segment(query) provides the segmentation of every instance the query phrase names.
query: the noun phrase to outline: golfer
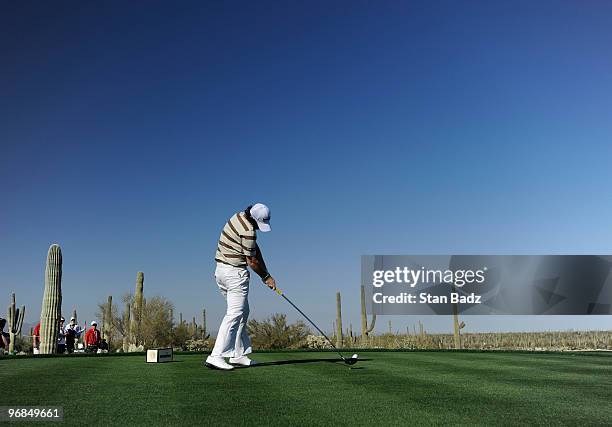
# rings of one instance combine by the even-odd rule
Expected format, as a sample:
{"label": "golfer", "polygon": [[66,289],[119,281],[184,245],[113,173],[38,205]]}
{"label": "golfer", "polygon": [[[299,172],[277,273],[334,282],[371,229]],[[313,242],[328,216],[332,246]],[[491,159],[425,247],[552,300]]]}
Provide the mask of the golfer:
{"label": "golfer", "polygon": [[[230,364],[248,366],[255,364],[247,355],[252,352],[251,344],[247,329],[247,323],[249,312],[248,295],[250,274],[247,266],[260,276],[263,282],[271,289],[276,290],[276,283],[267,270],[262,254],[256,242],[257,235],[256,230],[267,232],[271,230],[269,223],[270,217],[270,210],[265,204],[257,203],[233,215],[225,225],[221,233],[217,246],[215,258],[216,263],[215,278],[218,286],[227,303],[227,310],[219,328],[214,348],[204,364],[211,369],[230,370],[234,367]],[[229,357],[230,365],[223,359]]]}

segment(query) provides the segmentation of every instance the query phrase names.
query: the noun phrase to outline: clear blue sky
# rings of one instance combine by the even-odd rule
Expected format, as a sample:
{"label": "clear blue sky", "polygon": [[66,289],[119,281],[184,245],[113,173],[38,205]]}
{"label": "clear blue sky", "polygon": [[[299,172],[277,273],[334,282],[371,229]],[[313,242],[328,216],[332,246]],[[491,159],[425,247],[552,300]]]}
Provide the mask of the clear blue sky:
{"label": "clear blue sky", "polygon": [[[208,308],[210,329],[216,329],[225,307],[213,281],[215,245],[222,225],[231,214],[258,200],[271,206],[273,232],[260,237],[260,244],[280,287],[328,330],[335,315],[335,291],[343,292],[345,321],[358,329],[360,254],[523,254],[612,253],[612,54],[612,4],[608,2],[356,2],[187,2],[4,2],[0,8],[0,195],[0,300],[5,308],[11,290],[27,308],[27,322],[34,322],[40,311],[47,247],[57,241],[64,253],[64,314],[77,307],[81,320],[92,319],[97,303],[133,289],[137,270],[145,271],[145,295],[165,295],[187,319]],[[612,328],[610,317],[558,318],[468,318],[468,330],[523,329]],[[259,319],[277,311],[296,317],[290,307],[256,281],[252,281],[251,314]],[[429,330],[449,331],[449,318],[422,318]],[[395,330],[417,321],[409,317],[393,319]],[[379,330],[386,330],[386,319],[381,318]]]}

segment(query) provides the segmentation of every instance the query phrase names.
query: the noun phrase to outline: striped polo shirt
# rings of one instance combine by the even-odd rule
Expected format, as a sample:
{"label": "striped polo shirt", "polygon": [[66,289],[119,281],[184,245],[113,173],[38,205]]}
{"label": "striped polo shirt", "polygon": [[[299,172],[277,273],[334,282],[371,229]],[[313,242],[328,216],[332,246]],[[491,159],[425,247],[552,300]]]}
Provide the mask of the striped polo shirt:
{"label": "striped polo shirt", "polygon": [[247,265],[246,256],[255,257],[257,248],[256,241],[256,232],[254,227],[248,220],[243,212],[238,212],[229,219],[222,230],[217,246],[215,260],[218,262],[238,267],[242,267]]}

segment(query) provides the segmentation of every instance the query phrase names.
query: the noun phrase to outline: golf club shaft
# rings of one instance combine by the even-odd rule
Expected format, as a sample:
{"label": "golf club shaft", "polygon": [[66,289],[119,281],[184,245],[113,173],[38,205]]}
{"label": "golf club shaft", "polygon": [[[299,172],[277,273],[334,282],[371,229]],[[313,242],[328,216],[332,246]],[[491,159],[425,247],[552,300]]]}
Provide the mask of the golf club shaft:
{"label": "golf club shaft", "polygon": [[306,315],[290,300],[284,295],[284,293],[279,294],[290,304],[305,318],[315,327],[318,332],[322,334],[336,351],[340,356],[343,360],[345,360],[344,356],[341,354],[337,348],[333,343],[321,329]]}

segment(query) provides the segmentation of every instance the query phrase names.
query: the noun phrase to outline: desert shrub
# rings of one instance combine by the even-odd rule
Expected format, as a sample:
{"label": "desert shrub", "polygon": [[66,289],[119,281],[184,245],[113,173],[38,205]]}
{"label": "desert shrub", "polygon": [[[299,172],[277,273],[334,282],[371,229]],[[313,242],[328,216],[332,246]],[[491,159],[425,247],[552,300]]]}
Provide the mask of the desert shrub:
{"label": "desert shrub", "polygon": [[309,333],[309,329],[302,321],[298,321],[292,324],[287,324],[286,315],[278,313],[263,321],[258,321],[253,319],[248,322],[248,330],[251,337],[253,347],[261,349],[279,349],[300,347],[303,343]]}
{"label": "desert shrub", "polygon": [[309,333],[303,343],[302,347],[312,349],[327,349],[332,348],[328,341],[322,336],[310,335]]}
{"label": "desert shrub", "polygon": [[185,342],[185,346],[186,350],[191,351],[203,351],[211,349],[211,348],[210,344],[208,340],[196,339],[190,339]]}
{"label": "desert shrub", "polygon": [[15,336],[15,352],[19,353],[21,352],[28,353],[32,353],[32,338],[28,336]]}
{"label": "desert shrub", "polygon": [[[465,333],[461,334],[462,349],[489,350],[525,350],[540,351],[545,350],[556,351],[579,350],[593,350],[597,349],[612,350],[612,331],[548,331],[544,332],[503,332]],[[364,339],[357,340],[356,346],[366,348],[409,349],[454,349],[454,339],[453,334],[387,334],[372,335]]]}

